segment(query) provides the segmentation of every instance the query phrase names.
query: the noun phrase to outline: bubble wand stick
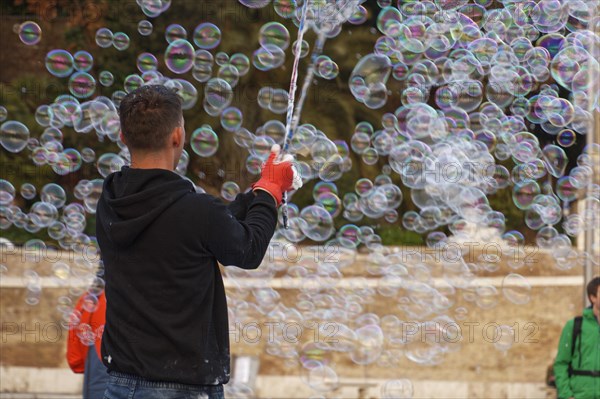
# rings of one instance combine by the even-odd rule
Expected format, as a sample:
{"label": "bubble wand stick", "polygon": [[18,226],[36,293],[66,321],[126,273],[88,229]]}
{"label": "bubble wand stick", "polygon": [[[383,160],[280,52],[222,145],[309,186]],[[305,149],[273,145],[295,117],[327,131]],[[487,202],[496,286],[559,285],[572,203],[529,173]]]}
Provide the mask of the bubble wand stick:
{"label": "bubble wand stick", "polygon": [[[300,21],[298,31],[298,35],[295,48],[295,56],[291,76],[286,119],[286,134],[283,147],[280,156],[283,156],[284,153],[288,151],[289,144],[293,136],[294,129],[292,127],[292,123],[295,98],[295,93],[297,88],[298,66],[301,53],[307,7],[309,0],[304,0],[301,10]],[[282,209],[283,220],[284,228],[288,229],[287,197],[287,193],[284,191],[282,199],[283,204]]]}

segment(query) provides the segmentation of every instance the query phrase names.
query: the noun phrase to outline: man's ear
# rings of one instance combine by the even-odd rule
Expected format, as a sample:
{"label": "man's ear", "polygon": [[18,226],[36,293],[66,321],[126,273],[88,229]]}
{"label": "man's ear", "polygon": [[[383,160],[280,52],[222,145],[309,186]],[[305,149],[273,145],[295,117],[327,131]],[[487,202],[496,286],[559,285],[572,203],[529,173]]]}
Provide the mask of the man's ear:
{"label": "man's ear", "polygon": [[184,139],[183,131],[183,127],[176,127],[173,131],[172,135],[171,136],[171,143],[173,147],[179,147],[182,143]]}
{"label": "man's ear", "polygon": [[122,130],[120,130],[119,135],[119,137],[122,143],[125,143],[123,144],[127,145],[125,138],[123,134]]}

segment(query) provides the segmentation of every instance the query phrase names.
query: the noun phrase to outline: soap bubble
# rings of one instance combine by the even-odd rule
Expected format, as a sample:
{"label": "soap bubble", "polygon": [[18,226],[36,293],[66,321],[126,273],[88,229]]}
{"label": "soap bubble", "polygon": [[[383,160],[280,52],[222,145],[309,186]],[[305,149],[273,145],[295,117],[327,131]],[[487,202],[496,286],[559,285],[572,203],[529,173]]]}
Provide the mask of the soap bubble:
{"label": "soap bubble", "polygon": [[96,163],[98,172],[102,177],[106,177],[111,173],[120,171],[122,166],[124,166],[126,163],[124,159],[118,155],[113,153],[103,153],[98,159]]}
{"label": "soap bubble", "polygon": [[301,211],[300,216],[306,223],[300,225],[302,232],[309,238],[318,242],[324,241],[331,237],[335,231],[332,216],[323,206],[313,205],[305,208]]}
{"label": "soap bubble", "polygon": [[209,22],[205,22],[198,25],[195,29],[193,34],[193,38],[194,44],[200,48],[209,50],[215,48],[220,44],[221,38],[221,32],[219,28],[215,25]]}
{"label": "soap bubble", "polygon": [[567,166],[568,158],[566,154],[563,149],[557,146],[553,145],[548,145],[544,147],[542,152],[544,164],[545,164],[546,168],[551,175],[557,178],[563,176]]}
{"label": "soap bubble", "polygon": [[73,54],[74,68],[76,71],[87,72],[93,67],[94,60],[92,55],[88,52],[84,50],[81,50]]}
{"label": "soap bubble", "polygon": [[123,32],[116,32],[113,36],[113,45],[117,50],[122,51],[127,50],[125,49],[129,48],[130,43],[130,39],[128,35]]}
{"label": "soap bubble", "polygon": [[240,53],[234,53],[230,58],[228,62],[238,70],[239,76],[243,76],[248,73],[250,66],[250,61],[248,57],[244,54]]}
{"label": "soap bubble", "polygon": [[0,143],[4,149],[13,153],[17,153],[23,150],[27,145],[30,135],[29,129],[23,123],[16,121],[5,121],[0,127]]}
{"label": "soap bubble", "polygon": [[198,155],[202,157],[209,157],[213,155],[217,152],[219,144],[219,140],[217,135],[211,128],[207,126],[203,126],[195,130],[192,134],[190,140],[190,144],[194,152]]}
{"label": "soap bubble", "polygon": [[557,141],[559,145],[566,148],[570,147],[574,145],[576,141],[576,133],[571,129],[564,129],[557,134]]}
{"label": "soap bubble", "polygon": [[43,202],[49,203],[59,209],[63,207],[67,199],[65,190],[57,184],[53,183],[49,183],[44,186],[40,192],[40,197]]}
{"label": "soap bubble", "polygon": [[527,280],[522,276],[518,274],[511,273],[504,277],[502,285],[502,289],[504,297],[511,302],[517,305],[523,305],[529,303],[530,299],[531,291],[531,287]]}
{"label": "soap bubble", "polygon": [[571,202],[577,199],[578,185],[577,181],[573,177],[569,176],[564,176],[559,179],[556,184],[556,193],[558,197],[562,200],[566,202]]}
{"label": "soap bubble", "polygon": [[220,110],[228,106],[232,102],[233,92],[231,87],[225,80],[218,78],[214,78],[209,80],[206,84],[204,91],[205,95],[205,101],[211,106],[219,110]]}
{"label": "soap bubble", "polygon": [[180,39],[185,40],[187,37],[187,32],[184,27],[178,24],[170,24],[165,30],[165,38],[168,44]]}
{"label": "soap bubble", "polygon": [[273,45],[283,50],[284,50],[289,46],[290,36],[288,31],[285,26],[277,22],[268,22],[261,27],[259,31],[259,41],[260,45],[264,47],[268,45]]}
{"label": "soap bubble", "polygon": [[373,363],[380,357],[383,350],[384,340],[384,336],[383,332],[379,326],[374,324],[370,324],[360,328],[355,331],[357,338],[357,345],[350,355],[352,361],[359,365],[367,365]]}
{"label": "soap bubble", "polygon": [[138,70],[142,73],[148,71],[158,70],[158,61],[154,55],[150,53],[141,53],[137,58],[137,66]]}
{"label": "soap bubble", "polygon": [[36,195],[37,191],[34,185],[30,183],[23,183],[20,188],[20,193],[22,197],[28,200],[29,200],[33,199]]}
{"label": "soap bubble", "polygon": [[188,72],[191,68],[192,70],[195,53],[193,46],[186,40],[182,39],[178,39],[169,44],[164,55],[164,60],[166,65],[169,70],[177,74],[182,74]]}
{"label": "soap bubble", "polygon": [[4,206],[9,205],[15,199],[15,195],[16,191],[13,185],[8,181],[0,178],[0,205]]}
{"label": "soap bubble", "polygon": [[513,200],[515,205],[520,209],[528,209],[532,204],[534,199],[540,192],[540,188],[537,182],[533,180],[525,180],[514,185],[513,191]]}
{"label": "soap bubble", "polygon": [[26,21],[19,25],[18,34],[20,39],[22,43],[29,46],[37,44],[41,41],[42,35],[42,31],[39,25],[32,21]]}
{"label": "soap bubble", "polygon": [[381,390],[381,399],[411,399],[413,396],[413,385],[411,381],[407,379],[400,379],[396,380],[391,380],[387,381],[382,385]]}
{"label": "soap bubble", "polygon": [[307,380],[307,384],[313,389],[319,392],[329,392],[334,390],[338,387],[339,383],[339,378],[336,372],[330,367],[322,364],[318,364],[310,369],[308,372]]}
{"label": "soap bubble", "polygon": [[237,131],[241,126],[243,121],[243,117],[242,113],[238,108],[234,107],[229,107],[224,110],[221,114],[221,124],[225,130],[232,132]]}
{"label": "soap bubble", "polygon": [[87,98],[93,95],[95,91],[96,87],[96,82],[94,78],[89,73],[80,71],[72,74],[69,80],[68,86],[71,94],[78,98]]}
{"label": "soap bubble", "polygon": [[496,329],[492,336],[488,337],[494,344],[495,348],[501,351],[506,351],[512,347],[516,339],[516,335],[513,327],[506,325],[499,325]]}
{"label": "soap bubble", "polygon": [[151,22],[147,20],[140,20],[138,24],[138,33],[143,36],[149,36],[153,31],[153,26]]}
{"label": "soap bubble", "polygon": [[264,71],[274,69],[280,67],[284,63],[285,59],[285,52],[279,47],[272,44],[267,44],[254,51],[252,61],[253,66],[259,70]]}
{"label": "soap bubble", "polygon": [[242,4],[247,7],[252,8],[262,8],[269,4],[271,0],[239,0],[241,4]]}
{"label": "soap bubble", "polygon": [[68,51],[60,49],[56,49],[49,52],[46,57],[45,64],[48,71],[53,75],[57,77],[64,77],[68,76],[73,72],[74,68],[74,60],[72,55]]}
{"label": "soap bubble", "polygon": [[237,195],[241,192],[240,188],[237,184],[237,183],[230,181],[226,181],[228,182],[224,182],[221,188],[221,195],[225,200],[229,201],[233,201]]}
{"label": "soap bubble", "polygon": [[107,48],[112,46],[113,45],[114,35],[112,31],[107,28],[101,28],[96,31],[95,40],[97,45],[102,48]]}
{"label": "soap bubble", "polygon": [[109,71],[104,70],[106,71],[101,71],[99,74],[98,80],[102,86],[107,87],[111,87],[114,82],[114,78],[113,74]]}

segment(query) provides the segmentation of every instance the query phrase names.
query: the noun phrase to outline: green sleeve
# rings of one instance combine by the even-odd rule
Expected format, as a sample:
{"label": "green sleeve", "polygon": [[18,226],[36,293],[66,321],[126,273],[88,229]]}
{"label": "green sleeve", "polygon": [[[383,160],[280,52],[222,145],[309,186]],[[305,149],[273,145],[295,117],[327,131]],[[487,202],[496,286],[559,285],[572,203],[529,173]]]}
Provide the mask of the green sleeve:
{"label": "green sleeve", "polygon": [[571,388],[568,373],[568,369],[571,359],[571,350],[573,326],[574,322],[571,320],[568,321],[563,329],[559,342],[558,351],[554,364],[554,370],[556,386],[557,388],[558,398],[563,399],[567,399],[574,396]]}

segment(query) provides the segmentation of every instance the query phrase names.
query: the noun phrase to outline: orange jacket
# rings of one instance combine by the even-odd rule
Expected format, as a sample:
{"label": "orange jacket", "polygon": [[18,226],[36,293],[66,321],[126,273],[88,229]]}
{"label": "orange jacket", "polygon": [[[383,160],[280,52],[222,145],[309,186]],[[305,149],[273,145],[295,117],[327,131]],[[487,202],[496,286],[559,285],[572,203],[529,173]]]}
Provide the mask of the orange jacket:
{"label": "orange jacket", "polygon": [[101,342],[102,334],[105,322],[106,302],[104,291],[98,298],[98,305],[95,311],[89,313],[83,309],[84,300],[87,293],[80,297],[74,309],[82,313],[79,322],[70,327],[68,335],[67,348],[67,360],[69,365],[73,372],[78,373],[84,373],[85,362],[88,351],[88,346],[84,344],[77,335],[77,333],[82,325],[86,324],[90,325],[92,331],[95,335],[95,340],[94,345],[98,356],[101,360]]}

